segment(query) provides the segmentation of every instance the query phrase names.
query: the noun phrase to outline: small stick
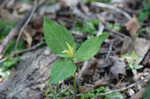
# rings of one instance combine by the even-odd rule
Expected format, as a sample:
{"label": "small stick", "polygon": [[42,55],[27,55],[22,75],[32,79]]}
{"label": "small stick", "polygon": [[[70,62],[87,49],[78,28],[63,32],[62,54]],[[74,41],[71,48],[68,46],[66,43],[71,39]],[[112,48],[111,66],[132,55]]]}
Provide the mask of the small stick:
{"label": "small stick", "polygon": [[105,8],[116,11],[122,14],[129,20],[131,19],[131,16],[129,14],[122,10],[118,8],[108,4],[98,2],[94,2],[93,1],[92,6],[100,7],[101,8]]}
{"label": "small stick", "polygon": [[[139,84],[143,84],[149,81],[150,79],[150,75],[146,75],[145,78],[135,82],[125,87],[119,88],[121,89],[116,89],[108,91],[104,93],[102,93],[96,96],[96,99],[100,99],[101,96],[103,96],[117,92],[121,92],[136,86]],[[84,94],[79,94],[76,96],[82,96]]]}
{"label": "small stick", "polygon": [[6,57],[2,59],[0,59],[0,64],[7,60],[7,59],[15,56],[16,55],[20,54],[34,50],[38,48],[44,44],[44,41],[42,41],[36,45],[33,46],[33,47],[21,50],[13,53],[9,56]]}
{"label": "small stick", "polygon": [[25,17],[17,24],[15,28],[14,27],[6,37],[2,43],[0,45],[0,55],[2,55],[4,51],[4,50],[9,43],[10,42],[14,39],[15,35],[16,37],[20,31],[24,31],[22,29],[22,27],[25,27],[26,23],[26,22],[29,18],[31,13],[33,12],[31,11],[29,11]]}
{"label": "small stick", "polygon": [[37,0],[34,2],[34,7],[32,9],[28,14],[27,17],[28,15],[28,17],[21,29],[20,28],[19,34],[16,41],[15,49],[17,49],[18,44],[24,30],[26,26],[27,26],[31,19],[33,15],[37,8]]}
{"label": "small stick", "polygon": [[101,35],[103,33],[105,26],[103,24],[99,24],[99,29],[97,33],[97,36]]}
{"label": "small stick", "polygon": [[136,83],[133,83],[125,87],[123,87],[119,89],[111,90],[105,93],[100,94],[96,97],[104,96],[115,92],[121,92],[131,88],[138,85],[138,84],[142,84],[146,82],[147,82],[147,79],[149,82],[150,78],[150,75],[146,75],[145,78],[135,82]]}
{"label": "small stick", "polygon": [[78,74],[78,79],[82,77],[83,72],[85,72],[85,71],[88,67],[89,62],[87,61],[85,61],[82,68]]}

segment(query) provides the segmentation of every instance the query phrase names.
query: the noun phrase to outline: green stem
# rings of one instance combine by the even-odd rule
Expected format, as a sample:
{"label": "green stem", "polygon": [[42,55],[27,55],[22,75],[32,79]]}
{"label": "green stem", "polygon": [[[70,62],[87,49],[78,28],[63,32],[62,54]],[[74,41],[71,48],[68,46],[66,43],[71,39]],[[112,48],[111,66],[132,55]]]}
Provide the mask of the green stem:
{"label": "green stem", "polygon": [[76,79],[76,74],[75,72],[74,77],[73,86],[75,90],[77,90]]}

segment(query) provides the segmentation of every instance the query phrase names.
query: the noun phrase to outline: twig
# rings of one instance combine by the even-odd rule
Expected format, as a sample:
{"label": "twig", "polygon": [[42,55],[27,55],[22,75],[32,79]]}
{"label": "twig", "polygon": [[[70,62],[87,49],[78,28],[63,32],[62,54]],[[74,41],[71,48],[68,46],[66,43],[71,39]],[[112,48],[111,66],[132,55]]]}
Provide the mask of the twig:
{"label": "twig", "polygon": [[[146,80],[150,80],[150,75],[147,75],[145,78],[140,80],[125,87],[123,87],[119,89],[111,90],[104,93],[102,93],[96,96],[97,98],[95,99],[100,99],[101,96],[103,96],[117,92],[121,92],[131,88],[138,85],[138,84],[142,84],[146,82],[148,81]],[[79,94],[75,96],[81,96],[85,94]],[[91,92],[92,92],[92,91],[91,90]]]}
{"label": "twig", "polygon": [[107,27],[107,25],[108,23],[103,20],[100,15],[97,14],[96,16],[102,23],[104,27],[104,29],[110,32],[112,33],[110,34],[116,34],[120,39],[125,38],[131,39],[131,38],[122,33],[119,32],[111,29],[112,28]]}
{"label": "twig", "polygon": [[[19,22],[16,26],[16,27],[11,30],[9,34],[8,34],[4,40],[0,45],[0,55],[1,57],[4,52],[4,50],[9,43],[10,42],[14,39],[14,37],[18,35],[18,34],[22,35],[19,33],[23,33],[22,32],[26,26],[29,22],[33,14],[33,12],[34,12],[46,1],[44,0],[35,0],[35,4],[31,11],[28,12],[20,22],[19,20]],[[18,36],[18,42],[20,37],[21,36]],[[39,2],[38,4],[36,3]]]}
{"label": "twig", "polygon": [[22,27],[25,27],[27,23],[26,22],[30,16],[30,13],[32,13],[32,11],[29,11],[25,17],[17,24],[15,28],[14,27],[6,37],[2,43],[1,45],[0,43],[0,55],[2,55],[4,51],[4,50],[9,43],[10,42],[14,39],[15,35],[16,37],[20,31],[23,31]]}
{"label": "twig", "polygon": [[0,60],[0,64],[7,60],[7,59],[15,56],[16,55],[20,54],[34,50],[38,48],[44,44],[44,41],[42,41],[36,45],[33,46],[33,47],[25,49],[18,51],[15,52],[11,54],[11,55],[4,58]]}
{"label": "twig", "polygon": [[140,82],[136,82],[126,87],[121,88],[119,89],[111,90],[105,93],[103,93],[97,96],[98,97],[107,95],[113,93],[117,92],[121,92],[128,89],[133,87],[141,83],[141,80]]}
{"label": "twig", "polygon": [[147,62],[148,64],[148,61],[150,57],[150,47],[149,49],[144,56],[140,63],[140,64],[145,65]]}
{"label": "twig", "polygon": [[29,14],[27,19],[23,26],[22,27],[19,32],[19,34],[16,41],[15,49],[17,49],[18,44],[24,30],[26,26],[27,26],[31,19],[33,15],[37,8],[38,4],[37,5],[37,0],[34,2],[34,6],[31,11],[32,12],[27,13]]}
{"label": "twig", "polygon": [[112,51],[113,42],[111,43],[110,44],[109,49],[105,59],[107,61],[109,58]]}
{"label": "twig", "polygon": [[44,44],[44,41],[42,41],[36,45],[33,46],[33,47],[25,49],[18,51],[14,52],[13,55],[13,56],[16,55],[27,52],[37,49],[39,47]]}
{"label": "twig", "polygon": [[83,66],[78,74],[78,79],[81,78],[81,77],[83,73],[83,71],[84,73],[87,68],[88,68],[89,64],[88,66],[89,62],[87,61],[83,63]]}
{"label": "twig", "polygon": [[119,89],[111,90],[105,93],[103,93],[97,96],[98,97],[103,96],[116,92],[121,92],[133,87],[139,85],[137,84],[141,84],[147,82],[146,80],[150,80],[150,75],[147,75],[145,78],[134,83],[129,85],[130,86],[124,87]]}
{"label": "twig", "polygon": [[129,20],[131,19],[131,16],[129,14],[122,10],[111,5],[103,3],[98,2],[94,2],[90,5],[102,8],[105,8],[116,11],[122,14]]}
{"label": "twig", "polygon": [[104,29],[105,28],[103,24],[99,24],[99,29],[97,33],[97,36],[101,35],[103,33]]}

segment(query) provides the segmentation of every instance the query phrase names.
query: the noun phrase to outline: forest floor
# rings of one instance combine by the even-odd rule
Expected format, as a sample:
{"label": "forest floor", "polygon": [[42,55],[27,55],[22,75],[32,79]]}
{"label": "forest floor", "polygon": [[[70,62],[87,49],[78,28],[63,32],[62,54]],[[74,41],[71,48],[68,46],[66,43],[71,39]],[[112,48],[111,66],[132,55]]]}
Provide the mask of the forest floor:
{"label": "forest floor", "polygon": [[[56,85],[52,85],[45,83],[40,90],[42,97],[34,98],[32,99],[150,99],[150,84],[149,86],[150,78],[150,0],[57,0],[1,0],[0,3],[0,78],[0,94],[2,94],[1,88],[3,89],[2,85],[8,81],[11,77],[11,75],[19,75],[17,70],[22,68],[18,66],[22,60],[20,58],[27,54],[35,52],[42,49],[46,55],[50,55],[52,53],[48,51],[47,45],[45,41],[43,29],[43,22],[44,16],[62,25],[71,32],[75,40],[79,45],[86,40],[90,38],[104,33],[108,33],[109,37],[104,41],[100,49],[96,55],[89,60],[83,62],[75,63],[78,65],[78,69],[76,73],[76,89],[74,89],[73,82],[73,77],[67,78],[69,79],[63,81]],[[35,58],[32,62],[35,61],[42,60],[42,58]],[[51,80],[50,79],[50,75],[48,75],[47,81]],[[13,99],[10,94],[10,98],[5,99]],[[40,56],[39,52],[36,57]],[[25,98],[16,98],[19,99],[27,99]],[[27,82],[19,78],[19,79],[25,82]],[[91,46],[95,46],[94,44]],[[43,62],[47,62],[48,60]]]}

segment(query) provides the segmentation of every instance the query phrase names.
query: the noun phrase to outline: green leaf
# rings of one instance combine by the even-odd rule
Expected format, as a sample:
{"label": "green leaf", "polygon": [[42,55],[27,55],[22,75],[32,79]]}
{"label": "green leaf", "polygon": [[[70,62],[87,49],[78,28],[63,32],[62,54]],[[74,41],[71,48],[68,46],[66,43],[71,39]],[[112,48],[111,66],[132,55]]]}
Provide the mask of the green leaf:
{"label": "green leaf", "polygon": [[101,35],[100,36],[91,38],[92,39],[87,40],[83,43],[82,43],[81,47],[77,50],[75,57],[75,62],[84,61],[88,60],[93,57],[94,57],[94,56],[99,50],[101,45],[108,36],[108,33],[105,33]]}
{"label": "green leaf", "polygon": [[84,23],[83,26],[82,31],[86,33],[95,34],[96,30],[96,29],[92,23],[90,22],[86,22],[88,23]]}
{"label": "green leaf", "polygon": [[1,30],[0,37],[0,43],[5,37],[6,36],[7,36],[9,32],[13,27],[13,25],[14,27],[16,23],[11,21],[0,21],[0,32]]}
{"label": "green leaf", "polygon": [[59,82],[64,80],[68,78],[69,77],[73,76],[76,70],[76,67],[74,63],[71,62],[73,61],[67,60],[59,60],[55,62],[54,61],[53,66],[51,72],[51,78],[50,82],[51,84],[55,84],[59,83]]}
{"label": "green leaf", "polygon": [[115,93],[111,93],[113,94],[106,95],[104,99],[124,99],[123,95],[121,93],[117,92]]}
{"label": "green leaf", "polygon": [[143,99],[150,99],[150,86],[149,84],[145,91],[143,97]]}
{"label": "green leaf", "polygon": [[10,58],[8,59],[2,63],[0,65],[3,71],[7,71],[11,69],[17,65],[15,64],[21,60],[18,58]]}
{"label": "green leaf", "polygon": [[[5,55],[10,55],[15,49],[16,41],[14,40],[12,40],[7,46],[6,48]],[[22,50],[25,49],[25,42],[22,40],[20,40],[16,49],[16,51]]]}
{"label": "green leaf", "polygon": [[6,79],[8,79],[11,74],[11,72],[9,71],[3,71],[2,67],[1,69],[0,67],[0,77]]}
{"label": "green leaf", "polygon": [[49,49],[50,47],[53,53],[54,51],[54,53],[59,55],[63,55],[65,53],[61,53],[65,50],[67,50],[67,48],[68,48],[66,43],[67,43],[75,49],[75,45],[76,45],[74,41],[73,37],[69,32],[69,31],[62,26],[53,21],[46,18],[44,20],[44,34],[46,42],[49,47]]}

